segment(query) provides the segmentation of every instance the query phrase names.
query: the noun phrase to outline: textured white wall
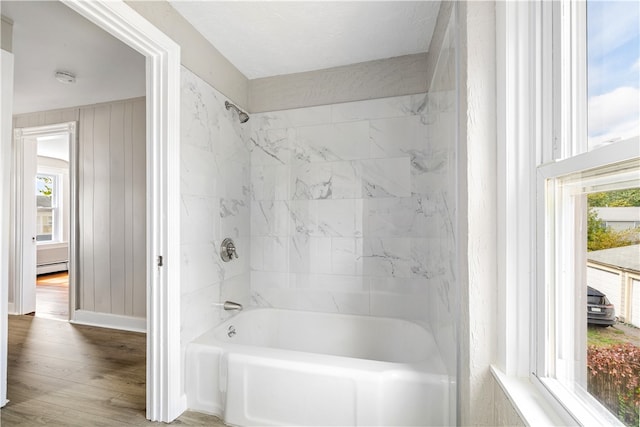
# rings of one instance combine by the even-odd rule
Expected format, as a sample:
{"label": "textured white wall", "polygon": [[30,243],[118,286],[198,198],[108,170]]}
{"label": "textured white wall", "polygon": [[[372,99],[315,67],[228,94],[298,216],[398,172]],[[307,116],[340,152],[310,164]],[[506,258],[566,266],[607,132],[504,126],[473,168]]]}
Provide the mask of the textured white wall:
{"label": "textured white wall", "polygon": [[426,92],[428,79],[427,72],[426,54],[422,53],[354,64],[327,69],[249,80],[249,109],[253,112],[264,112],[379,98],[422,93]]}
{"label": "textured white wall", "polygon": [[[526,424],[515,409],[513,405],[493,376],[489,380],[493,389],[492,398],[492,408],[488,408],[493,411],[493,426],[509,426],[516,427],[525,426]],[[483,393],[488,394],[484,389]]]}
{"label": "textured white wall", "polygon": [[488,393],[494,383],[489,367],[494,360],[497,342],[496,330],[497,272],[496,226],[497,210],[496,141],[496,113],[495,2],[465,2],[458,3],[460,54],[460,172],[461,180],[460,191],[461,199],[460,228],[467,231],[461,237],[462,257],[461,274],[468,277],[462,279],[462,301],[460,325],[460,373],[459,394],[460,416],[459,422],[463,425],[496,425],[496,402],[494,393]]}

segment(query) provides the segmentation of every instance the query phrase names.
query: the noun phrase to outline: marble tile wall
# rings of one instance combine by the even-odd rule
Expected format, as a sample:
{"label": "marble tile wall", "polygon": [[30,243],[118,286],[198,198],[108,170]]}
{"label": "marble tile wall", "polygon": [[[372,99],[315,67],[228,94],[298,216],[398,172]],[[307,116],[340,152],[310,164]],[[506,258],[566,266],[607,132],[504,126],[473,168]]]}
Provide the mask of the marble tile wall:
{"label": "marble tile wall", "polygon": [[[225,97],[183,66],[181,76],[181,274],[181,339],[183,350],[188,342],[219,323],[228,315],[216,304],[228,299],[245,304],[249,304],[250,208],[250,174],[249,127],[239,123],[235,112],[227,111],[224,106]],[[218,254],[222,240],[230,236],[235,242],[240,257],[228,263],[223,262]]]}
{"label": "marble tile wall", "polygon": [[452,229],[452,198],[448,192],[452,158],[450,143],[429,136],[430,121],[426,108],[426,95],[422,94],[257,114],[252,115],[252,131],[249,143],[251,154],[251,300],[254,305],[306,310],[400,317],[425,322],[431,321],[429,308],[449,278]]}
{"label": "marble tile wall", "polygon": [[[436,337],[452,349],[444,334],[454,330],[455,272],[455,152],[450,127],[454,118],[451,92],[415,95],[256,114],[242,126],[233,113],[224,109],[225,97],[183,67],[182,71],[181,214],[182,255],[181,336],[183,346],[229,316],[215,304],[228,299],[249,305],[406,318],[441,328]],[[219,245],[226,236],[235,239],[240,259],[224,264],[219,256]]]}

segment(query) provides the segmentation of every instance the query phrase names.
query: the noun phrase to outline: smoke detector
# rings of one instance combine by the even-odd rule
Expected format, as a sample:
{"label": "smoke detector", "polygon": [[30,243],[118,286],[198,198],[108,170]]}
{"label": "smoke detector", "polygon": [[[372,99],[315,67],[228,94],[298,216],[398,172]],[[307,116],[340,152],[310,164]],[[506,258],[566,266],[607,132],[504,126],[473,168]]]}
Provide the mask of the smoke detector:
{"label": "smoke detector", "polygon": [[55,74],[55,78],[60,82],[66,84],[72,84],[76,82],[76,78],[75,74],[72,73],[67,71],[57,71]]}

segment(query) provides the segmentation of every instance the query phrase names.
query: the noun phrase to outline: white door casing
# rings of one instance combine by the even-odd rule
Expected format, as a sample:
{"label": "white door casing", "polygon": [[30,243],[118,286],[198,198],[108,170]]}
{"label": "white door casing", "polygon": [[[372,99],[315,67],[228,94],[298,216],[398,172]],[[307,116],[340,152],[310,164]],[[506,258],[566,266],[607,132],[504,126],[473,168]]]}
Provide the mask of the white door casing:
{"label": "white door casing", "polygon": [[[147,81],[147,281],[147,418],[154,421],[170,422],[179,416],[186,408],[186,399],[183,392],[180,347],[180,257],[179,178],[180,62],[180,49],[177,44],[122,1],[102,1],[60,0],[66,5],[96,25],[139,52],[146,57]],[[6,356],[7,332],[4,326],[0,331],[1,367],[0,390],[6,390]],[[7,307],[7,284],[3,282],[0,306]],[[8,114],[4,112],[0,133],[11,123],[4,120]],[[2,178],[6,179],[7,173],[2,169]],[[3,100],[5,99],[3,75]],[[6,308],[2,314],[6,320]],[[0,237],[7,239],[4,233]]]}
{"label": "white door casing", "polygon": [[14,133],[14,186],[13,201],[15,208],[15,212],[12,230],[13,235],[11,239],[14,244],[14,273],[11,281],[14,287],[14,310],[16,314],[26,314],[35,312],[36,307],[35,288],[36,274],[36,217],[35,178],[37,167],[37,138],[28,136],[22,136],[22,131],[18,129]]}
{"label": "white door casing", "polygon": [[11,152],[12,144],[11,126],[12,120],[11,112],[13,99],[13,54],[0,49],[0,109],[0,200],[2,200],[2,209],[0,209],[0,320],[0,368],[0,408],[7,404],[7,381],[7,336],[8,332],[7,325],[8,306],[9,250],[10,211],[8,201],[10,197],[10,173],[12,158]]}
{"label": "white door casing", "polygon": [[[186,399],[183,392],[180,347],[180,205],[179,149],[180,91],[180,49],[177,44],[122,1],[100,1],[62,0],[65,4],[98,26],[145,56],[147,65],[147,291],[147,418],[154,421],[170,422],[179,416],[186,408]],[[161,256],[163,260],[161,267],[158,261]]]}

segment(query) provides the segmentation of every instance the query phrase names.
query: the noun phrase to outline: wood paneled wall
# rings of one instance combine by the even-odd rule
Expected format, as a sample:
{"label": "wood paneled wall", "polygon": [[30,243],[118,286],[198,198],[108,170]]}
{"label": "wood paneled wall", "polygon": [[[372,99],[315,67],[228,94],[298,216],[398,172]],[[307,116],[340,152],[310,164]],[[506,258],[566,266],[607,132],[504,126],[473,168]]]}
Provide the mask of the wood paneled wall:
{"label": "wood paneled wall", "polygon": [[64,110],[21,115],[14,118],[14,127],[29,127],[78,120],[78,208],[79,242],[77,310],[141,318],[146,318],[146,121],[145,98],[134,99]]}
{"label": "wood paneled wall", "polygon": [[138,317],[146,317],[146,219],[145,104],[144,99],[132,100],[80,109],[79,145],[79,249],[80,255],[79,266],[80,278],[79,309],[98,312]]}

